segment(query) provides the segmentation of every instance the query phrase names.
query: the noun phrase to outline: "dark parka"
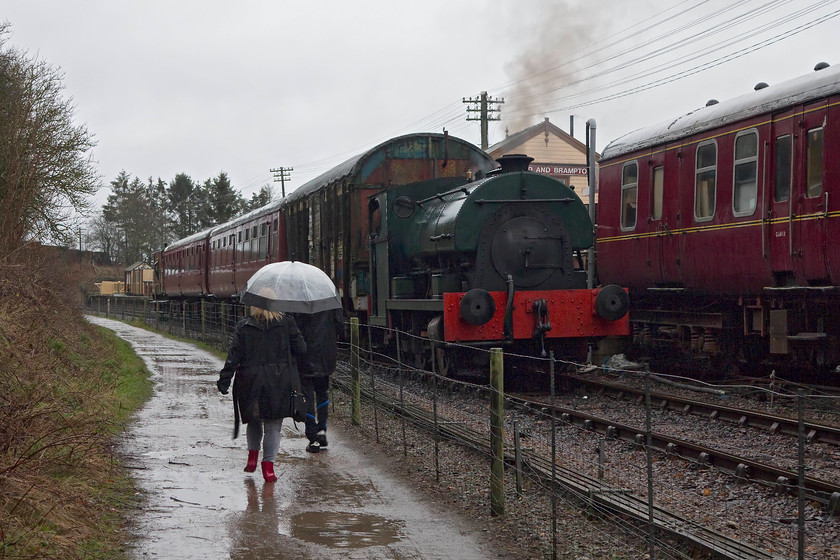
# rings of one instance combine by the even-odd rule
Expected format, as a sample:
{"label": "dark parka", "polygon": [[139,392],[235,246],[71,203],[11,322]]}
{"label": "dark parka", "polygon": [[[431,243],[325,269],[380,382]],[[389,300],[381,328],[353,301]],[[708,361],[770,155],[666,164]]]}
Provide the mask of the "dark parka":
{"label": "dark parka", "polygon": [[337,360],[337,334],[343,327],[343,314],[341,309],[333,309],[311,314],[300,313],[293,315],[306,342],[308,350],[306,355],[299,363],[300,375],[308,377],[321,377],[330,375],[335,371]]}
{"label": "dark parka", "polygon": [[307,352],[306,344],[293,317],[284,313],[280,318],[266,323],[249,316],[239,322],[231,336],[227,359],[221,372],[218,384],[220,390],[228,388],[233,377],[233,395],[236,427],[234,431],[238,433],[238,422],[247,423],[253,419],[281,419],[291,416],[290,407],[291,390],[299,390],[295,359],[291,355],[302,356]]}

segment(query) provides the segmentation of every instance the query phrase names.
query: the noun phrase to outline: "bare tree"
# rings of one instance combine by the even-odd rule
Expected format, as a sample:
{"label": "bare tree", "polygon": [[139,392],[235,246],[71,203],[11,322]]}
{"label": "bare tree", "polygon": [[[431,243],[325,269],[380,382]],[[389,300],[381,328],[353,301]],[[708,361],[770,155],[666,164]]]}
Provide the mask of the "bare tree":
{"label": "bare tree", "polygon": [[88,249],[107,253],[112,260],[116,258],[117,241],[119,237],[119,231],[116,225],[105,219],[102,213],[89,220],[86,226],[85,244]]}
{"label": "bare tree", "polygon": [[0,254],[5,254],[29,238],[50,242],[65,241],[74,236],[75,212],[84,212],[90,208],[89,197],[97,191],[99,179],[90,152],[95,143],[85,126],[73,124],[74,104],[62,96],[62,72],[7,45],[8,23],[0,23],[0,136],[3,140],[0,144]]}

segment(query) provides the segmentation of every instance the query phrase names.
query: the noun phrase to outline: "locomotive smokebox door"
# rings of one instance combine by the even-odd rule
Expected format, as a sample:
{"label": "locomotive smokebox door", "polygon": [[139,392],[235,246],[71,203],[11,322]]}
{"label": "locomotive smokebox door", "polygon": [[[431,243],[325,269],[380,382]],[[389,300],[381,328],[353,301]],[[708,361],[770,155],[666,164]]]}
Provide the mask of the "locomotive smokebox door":
{"label": "locomotive smokebox door", "polygon": [[553,227],[548,217],[543,217],[541,211],[535,215],[512,217],[496,230],[491,243],[491,256],[494,269],[503,278],[508,274],[512,275],[518,288],[530,288],[542,285],[555,272],[564,272],[564,253],[570,253],[561,229]]}

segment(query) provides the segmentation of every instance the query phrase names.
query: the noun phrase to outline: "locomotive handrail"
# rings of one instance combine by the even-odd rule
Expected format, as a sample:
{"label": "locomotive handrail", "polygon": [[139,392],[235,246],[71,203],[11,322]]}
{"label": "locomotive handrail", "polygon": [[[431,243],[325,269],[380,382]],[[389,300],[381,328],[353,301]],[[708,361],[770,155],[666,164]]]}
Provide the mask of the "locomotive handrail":
{"label": "locomotive handrail", "polygon": [[462,193],[466,195],[470,195],[470,190],[465,187],[461,187],[445,192],[434,195],[418,201],[415,204],[418,206],[422,206],[426,202],[433,200],[443,200],[443,197],[459,193]]}
{"label": "locomotive handrail", "polygon": [[513,319],[512,315],[513,311],[513,304],[515,289],[512,275],[508,274],[506,278],[507,290],[507,300],[503,322],[503,334],[506,341],[513,341]]}
{"label": "locomotive handrail", "polygon": [[475,200],[476,203],[481,205],[489,203],[549,203],[556,202],[567,203],[574,202],[579,199],[571,197],[566,198],[552,199],[479,199]]}

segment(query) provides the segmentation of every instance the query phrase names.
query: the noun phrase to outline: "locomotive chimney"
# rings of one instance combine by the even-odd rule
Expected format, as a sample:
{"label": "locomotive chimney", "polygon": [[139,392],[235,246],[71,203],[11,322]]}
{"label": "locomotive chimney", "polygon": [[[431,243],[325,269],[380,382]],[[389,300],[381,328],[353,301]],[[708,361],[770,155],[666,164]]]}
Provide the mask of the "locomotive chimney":
{"label": "locomotive chimney", "polygon": [[501,168],[499,173],[507,173],[528,171],[528,165],[535,159],[523,154],[506,154],[496,160],[499,164]]}

